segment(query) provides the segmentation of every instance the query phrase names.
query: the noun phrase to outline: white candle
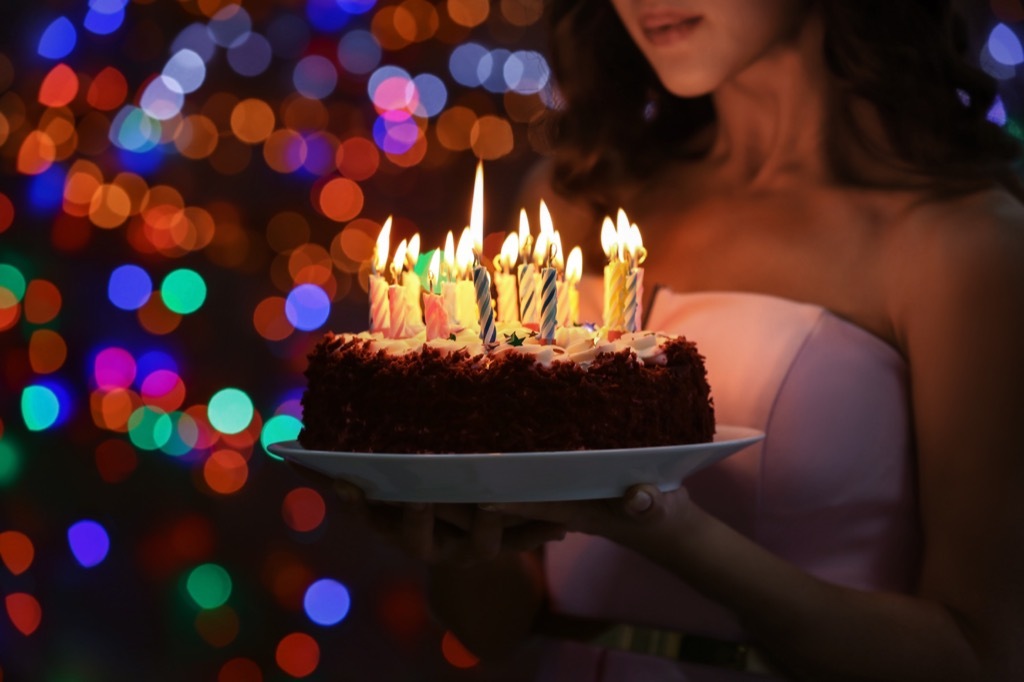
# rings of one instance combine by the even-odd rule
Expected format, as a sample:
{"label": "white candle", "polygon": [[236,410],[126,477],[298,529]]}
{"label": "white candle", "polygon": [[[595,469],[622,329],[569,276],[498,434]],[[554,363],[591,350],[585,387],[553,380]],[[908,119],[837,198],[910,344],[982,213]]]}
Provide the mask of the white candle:
{"label": "white candle", "polygon": [[566,262],[565,277],[565,284],[568,291],[568,301],[567,326],[573,326],[579,323],[579,297],[578,284],[581,279],[583,270],[582,257],[582,249],[576,245],[570,252]]}

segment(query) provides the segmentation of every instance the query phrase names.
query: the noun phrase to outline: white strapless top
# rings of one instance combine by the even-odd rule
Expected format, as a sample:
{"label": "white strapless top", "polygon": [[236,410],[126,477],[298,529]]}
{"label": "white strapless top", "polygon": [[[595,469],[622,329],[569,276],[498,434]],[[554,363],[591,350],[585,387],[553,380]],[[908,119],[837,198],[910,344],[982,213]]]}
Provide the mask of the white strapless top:
{"label": "white strapless top", "polygon": [[[701,507],[780,556],[824,580],[863,589],[909,592],[918,573],[920,543],[906,362],[896,350],[876,336],[818,306],[760,294],[728,292],[683,294],[660,290],[645,328],[683,335],[696,342],[705,357],[718,423],[763,429],[766,439],[687,479],[686,488]],[[553,611],[675,629],[740,642],[745,636],[732,614],[696,593],[672,574],[639,555],[600,538],[572,534],[564,541],[546,546],[546,569]],[[602,675],[590,674],[597,651],[584,646],[564,644],[549,671],[576,669],[571,679],[742,680],[748,677],[622,653],[610,652],[600,666]]]}

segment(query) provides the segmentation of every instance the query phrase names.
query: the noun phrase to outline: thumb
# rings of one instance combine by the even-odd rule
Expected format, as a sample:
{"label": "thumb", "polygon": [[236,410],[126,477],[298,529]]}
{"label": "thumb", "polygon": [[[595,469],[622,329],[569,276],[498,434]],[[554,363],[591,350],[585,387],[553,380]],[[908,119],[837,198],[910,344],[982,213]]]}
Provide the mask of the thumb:
{"label": "thumb", "polygon": [[655,485],[639,484],[632,487],[627,491],[623,499],[624,512],[630,517],[639,520],[645,520],[657,517],[663,507],[662,494]]}

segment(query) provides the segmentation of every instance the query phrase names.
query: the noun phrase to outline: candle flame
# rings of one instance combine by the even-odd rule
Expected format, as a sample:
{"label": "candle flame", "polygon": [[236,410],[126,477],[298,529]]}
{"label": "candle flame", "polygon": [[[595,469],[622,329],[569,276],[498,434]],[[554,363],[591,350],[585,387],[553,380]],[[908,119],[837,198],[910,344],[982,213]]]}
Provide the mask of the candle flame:
{"label": "candle flame", "polygon": [[520,243],[518,234],[514,232],[510,232],[505,239],[501,248],[501,252],[499,257],[501,265],[504,271],[510,272],[515,265],[518,257]]}
{"label": "candle flame", "polygon": [[541,231],[538,235],[534,248],[533,257],[534,263],[539,267],[544,267],[547,261],[551,237],[547,232]]}
{"label": "candle flame", "polygon": [[615,226],[610,217],[606,216],[602,224],[601,233],[601,240],[602,248],[604,252],[611,261],[615,259],[617,251],[617,235]]}
{"label": "candle flame", "polygon": [[410,270],[414,270],[419,258],[421,245],[421,239],[419,233],[417,233],[409,240],[406,255],[407,265]]}
{"label": "candle flame", "polygon": [[376,272],[384,269],[386,265],[389,251],[390,235],[393,217],[389,216],[384,223],[378,236],[374,252],[372,265],[374,272]]}
{"label": "candle flame", "polygon": [[403,239],[396,249],[392,263],[392,273],[395,279],[395,283],[398,283],[398,277],[405,267],[405,260],[407,249],[407,240]]}
{"label": "candle flame", "polygon": [[465,227],[458,241],[455,253],[455,262],[457,273],[463,277],[468,277],[471,272],[474,260],[473,239],[472,233],[470,227]]}
{"label": "candle flame", "polygon": [[623,209],[619,208],[617,213],[616,224],[618,255],[620,260],[625,260],[625,258],[629,242],[629,236],[631,223]]}
{"label": "candle flame", "polygon": [[639,229],[636,224],[631,224],[628,234],[628,238],[627,249],[630,257],[633,262],[634,267],[644,262],[646,258],[647,252],[643,245],[642,237]]}
{"label": "candle flame", "polygon": [[552,218],[548,208],[543,200],[541,200],[539,208],[540,228],[541,235],[546,233],[549,237],[554,231]]}
{"label": "candle flame", "polygon": [[475,254],[479,257],[482,255],[483,235],[483,176],[482,161],[478,161],[474,186],[470,222],[470,229],[472,233],[472,247]]}
{"label": "candle flame", "polygon": [[522,208],[520,214],[519,229],[518,238],[520,255],[524,262],[529,259],[533,240],[530,231],[528,216],[525,208]]}
{"label": "candle flame", "polygon": [[454,237],[452,231],[449,230],[446,237],[444,249],[444,261],[446,266],[450,268],[455,268],[455,254],[456,252],[454,244]]}
{"label": "candle flame", "polygon": [[558,270],[563,270],[565,264],[560,233],[557,231],[553,231],[550,242],[551,242],[551,253],[552,265]]}
{"label": "candle flame", "polygon": [[583,266],[582,261],[582,252],[580,246],[575,246],[570,252],[566,262],[565,277],[566,281],[570,283],[579,282],[582,277]]}
{"label": "candle flame", "polygon": [[434,290],[435,283],[439,281],[441,252],[440,250],[435,250],[428,266],[428,282],[430,293],[435,293]]}

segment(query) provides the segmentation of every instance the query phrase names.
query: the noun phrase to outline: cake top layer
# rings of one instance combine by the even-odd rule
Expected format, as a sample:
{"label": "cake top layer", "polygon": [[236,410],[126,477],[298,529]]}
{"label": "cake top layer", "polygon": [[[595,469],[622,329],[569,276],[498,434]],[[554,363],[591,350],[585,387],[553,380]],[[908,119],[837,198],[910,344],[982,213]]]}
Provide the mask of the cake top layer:
{"label": "cake top layer", "polygon": [[611,339],[601,331],[589,326],[558,327],[553,344],[544,344],[535,330],[517,323],[498,323],[497,343],[484,344],[475,331],[465,328],[455,329],[447,339],[434,339],[427,341],[423,331],[407,338],[397,339],[385,338],[381,333],[363,332],[356,334],[338,334],[344,340],[364,340],[369,350],[399,356],[429,348],[447,354],[463,351],[471,357],[486,355],[493,357],[506,353],[517,353],[535,356],[537,363],[546,366],[556,362],[571,362],[587,366],[599,355],[629,350],[644,364],[665,364],[663,345],[674,337],[652,332],[624,333]]}

